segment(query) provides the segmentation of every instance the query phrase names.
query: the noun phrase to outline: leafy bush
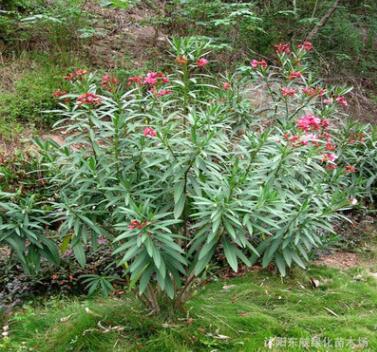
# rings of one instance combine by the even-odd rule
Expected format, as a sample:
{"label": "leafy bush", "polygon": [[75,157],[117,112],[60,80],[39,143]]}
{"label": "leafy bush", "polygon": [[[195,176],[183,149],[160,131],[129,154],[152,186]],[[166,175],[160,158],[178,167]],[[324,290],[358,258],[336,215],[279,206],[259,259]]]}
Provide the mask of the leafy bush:
{"label": "leafy bush", "polygon": [[9,77],[9,72],[13,70],[18,70],[15,80],[5,83],[0,92],[0,136],[5,139],[14,138],[17,133],[23,127],[29,126],[44,127],[52,125],[56,120],[56,115],[45,113],[43,112],[52,109],[57,106],[57,99],[53,96],[52,92],[59,88],[68,87],[62,76],[64,71],[72,66],[78,65],[78,59],[67,58],[64,54],[57,55],[55,63],[54,58],[41,55],[34,54],[26,56],[15,65],[10,65],[3,68],[5,74]]}
{"label": "leafy bush", "polygon": [[41,72],[39,71],[35,73],[34,72],[26,73],[20,80],[15,83],[14,92],[2,93],[0,96],[1,105],[0,114],[5,119],[12,121],[22,121],[31,123],[35,123],[38,125],[44,125],[48,124],[48,120],[53,116],[41,113],[45,110],[52,110],[56,104],[54,97],[51,94],[55,87],[62,84],[62,81],[56,76],[56,72]]}
{"label": "leafy bush", "polygon": [[346,162],[352,165],[357,165],[357,173],[352,175],[353,179],[352,182],[355,187],[354,190],[354,196],[360,199],[366,197],[372,202],[376,199],[377,193],[377,177],[376,173],[377,163],[377,130],[376,126],[371,126],[352,121],[345,125],[343,129],[339,131],[340,145],[340,154],[342,159]]}
{"label": "leafy bush", "polygon": [[59,264],[59,255],[56,243],[46,236],[46,225],[48,225],[48,213],[35,198],[35,196],[25,197],[18,197],[12,194],[0,193],[0,244],[4,244],[10,246],[17,256],[24,269],[28,273],[34,273],[39,271],[41,256],[56,264]]}
{"label": "leafy bush", "polygon": [[[297,42],[302,41],[319,22],[334,4],[332,0],[321,1],[309,0],[285,1],[286,0],[233,2],[220,0],[204,2],[200,0],[177,0],[168,3],[165,10],[166,15],[159,14],[160,18],[157,22],[172,35],[178,33],[182,35],[201,35],[211,37],[219,44],[225,44],[231,49],[224,56],[229,58],[228,64],[246,55],[251,51],[270,58],[273,53],[273,44],[280,41],[290,41]],[[372,0],[364,0],[355,2],[340,2],[333,14],[313,39],[320,56],[315,57],[316,62],[320,65],[321,69],[333,77],[341,72],[346,73],[348,78],[353,78],[363,77],[363,82],[370,87],[374,85],[376,60],[374,39],[377,33],[377,3]],[[345,80],[343,75],[340,80]]]}
{"label": "leafy bush", "polygon": [[[132,289],[138,284],[138,296],[154,311],[159,311],[159,296],[163,293],[180,306],[189,295],[193,282],[204,274],[215,260],[237,272],[240,264],[249,266],[259,259],[264,267],[274,265],[283,276],[292,265],[304,266],[310,254],[332,230],[334,220],[344,217],[340,211],[352,207],[358,197],[364,196],[368,181],[365,175],[374,167],[372,163],[364,167],[356,151],[366,154],[372,153],[376,142],[374,134],[362,139],[355,137],[352,143],[347,139],[353,130],[343,126],[344,109],[348,104],[344,96],[349,90],[342,88],[323,87],[313,76],[305,62],[311,43],[306,42],[293,50],[288,44],[277,44],[276,49],[279,65],[275,68],[263,60],[252,59],[250,66],[242,67],[232,75],[218,77],[211,75],[209,45],[191,38],[173,39],[172,46],[175,64],[170,75],[152,71],[142,76],[130,76],[125,83],[110,75],[98,76],[81,69],[69,73],[66,78],[73,83],[69,93],[60,90],[54,93],[61,98],[61,109],[56,111],[63,119],[57,124],[69,134],[63,147],[48,141],[38,141],[43,157],[43,170],[51,176],[49,182],[55,193],[50,215],[58,223],[62,244],[71,250],[80,264],[85,266],[87,244],[98,245],[98,239],[105,237],[115,242],[115,261],[126,269]],[[108,289],[106,278],[88,277],[86,283],[104,287]],[[257,93],[264,98],[264,104],[249,98]]]}
{"label": "leafy bush", "polygon": [[57,1],[49,2],[42,0],[36,0],[34,1],[15,1],[5,5],[4,10],[0,20],[0,39],[4,41],[8,50],[11,51],[15,50],[20,51],[32,49],[38,49],[43,50],[67,48],[73,49],[80,39],[80,30],[89,26],[89,16],[83,9],[82,0]]}

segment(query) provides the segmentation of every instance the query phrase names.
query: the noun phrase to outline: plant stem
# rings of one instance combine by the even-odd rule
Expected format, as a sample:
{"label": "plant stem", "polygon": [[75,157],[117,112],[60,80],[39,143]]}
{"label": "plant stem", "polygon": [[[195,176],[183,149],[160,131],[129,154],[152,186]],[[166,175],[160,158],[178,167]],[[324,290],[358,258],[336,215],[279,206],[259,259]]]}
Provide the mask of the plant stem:
{"label": "plant stem", "polygon": [[151,313],[152,314],[158,314],[160,311],[160,307],[158,303],[156,295],[154,289],[150,283],[148,286],[148,299],[150,303],[150,307],[152,308]]}
{"label": "plant stem", "polygon": [[120,157],[119,138],[119,121],[120,117],[121,116],[117,115],[115,116],[114,117],[114,142],[113,140],[114,146],[114,155],[116,162],[116,170],[118,181],[120,178],[120,160],[119,155]]}
{"label": "plant stem", "polygon": [[195,275],[191,273],[188,277],[185,283],[185,284],[176,300],[176,306],[177,308],[181,308],[182,307],[184,302],[187,300],[189,293],[189,289],[190,289],[195,278]]}

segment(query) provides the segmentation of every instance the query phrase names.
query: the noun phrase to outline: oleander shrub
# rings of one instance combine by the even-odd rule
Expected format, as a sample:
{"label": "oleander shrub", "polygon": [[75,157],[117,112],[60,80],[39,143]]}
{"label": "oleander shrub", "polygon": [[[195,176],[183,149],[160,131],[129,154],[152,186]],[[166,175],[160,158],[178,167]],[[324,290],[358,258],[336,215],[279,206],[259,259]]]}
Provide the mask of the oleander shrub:
{"label": "oleander shrub", "polygon": [[59,264],[59,257],[58,248],[55,242],[47,234],[47,227],[49,219],[49,211],[43,203],[39,201],[35,195],[29,195],[21,197],[19,193],[11,194],[0,192],[0,245],[5,245],[10,247],[17,257],[25,272],[29,274],[34,274],[39,271],[42,257],[43,258],[57,265]]}
{"label": "oleander shrub", "polygon": [[[342,211],[353,207],[366,194],[374,162],[363,165],[362,155],[374,152],[375,136],[365,129],[363,138],[344,123],[348,103],[345,96],[350,89],[323,86],[305,62],[313,46],[308,41],[294,48],[282,43],[275,46],[278,65],[274,66],[263,60],[252,59],[249,65],[241,67],[233,74],[221,76],[211,73],[212,62],[208,43],[198,42],[191,38],[172,39],[172,52],[175,58],[169,73],[151,72],[138,76],[130,76],[122,81],[109,73],[101,77],[80,68],[66,74],[66,78],[71,84],[69,91],[57,90],[54,95],[60,102],[60,108],[55,111],[61,118],[56,127],[65,131],[66,144],[62,146],[48,141],[37,140],[42,156],[42,169],[54,194],[49,215],[57,227],[64,250],[71,250],[80,265],[85,266],[87,244],[98,244],[98,239],[105,238],[114,244],[114,261],[126,270],[130,288],[135,288],[141,300],[157,313],[161,297],[166,296],[180,306],[188,298],[193,284],[216,262],[237,271],[240,265],[249,266],[259,260],[264,267],[273,266],[284,276],[293,264],[304,268],[312,252],[331,233],[334,222],[344,217]],[[86,282],[98,286],[100,278],[88,277]],[[254,99],[258,92],[263,101]],[[16,237],[17,233],[10,233],[7,238]]]}

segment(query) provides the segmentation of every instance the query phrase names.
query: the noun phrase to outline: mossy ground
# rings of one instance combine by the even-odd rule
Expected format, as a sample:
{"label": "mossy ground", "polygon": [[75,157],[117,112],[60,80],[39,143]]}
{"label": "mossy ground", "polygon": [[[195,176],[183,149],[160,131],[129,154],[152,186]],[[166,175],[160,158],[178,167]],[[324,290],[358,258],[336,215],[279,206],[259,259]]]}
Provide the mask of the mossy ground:
{"label": "mossy ground", "polygon": [[[361,267],[344,271],[336,269],[316,266],[304,271],[295,270],[289,278],[284,280],[263,271],[255,271],[241,277],[211,283],[199,289],[187,304],[187,312],[172,319],[167,316],[155,317],[149,316],[132,296],[115,299],[94,298],[88,300],[53,298],[41,304],[26,305],[9,318],[9,338],[0,342],[0,351],[22,351],[55,352],[78,351],[88,352],[95,351],[260,351],[268,350],[280,351],[351,351],[357,349],[345,346],[341,347],[341,343],[368,341],[368,347],[360,350],[367,351],[377,351],[377,280]],[[305,344],[313,338],[331,341],[332,347],[300,347],[298,343]],[[276,337],[272,342],[272,349],[264,348],[265,342],[272,337]],[[320,282],[316,289],[311,283],[312,277]],[[283,338],[295,346],[283,347]]]}

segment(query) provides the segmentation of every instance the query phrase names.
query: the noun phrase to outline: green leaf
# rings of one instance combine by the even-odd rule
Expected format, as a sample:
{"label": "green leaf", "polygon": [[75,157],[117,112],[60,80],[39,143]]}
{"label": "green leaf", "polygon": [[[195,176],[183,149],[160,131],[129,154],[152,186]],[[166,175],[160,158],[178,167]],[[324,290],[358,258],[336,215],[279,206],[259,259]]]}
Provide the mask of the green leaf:
{"label": "green leaf", "polygon": [[237,272],[238,270],[238,262],[236,254],[236,248],[232,245],[225,239],[223,240],[224,252],[225,256],[230,266],[234,272]]}
{"label": "green leaf", "polygon": [[286,264],[283,257],[279,254],[278,253],[275,257],[275,261],[278,269],[282,277],[286,276]]}
{"label": "green leaf", "polygon": [[182,214],[185,207],[186,197],[184,193],[182,193],[177,203],[175,203],[174,210],[174,215],[175,219],[178,219]]}
{"label": "green leaf", "polygon": [[154,266],[149,266],[143,273],[141,276],[139,286],[139,290],[140,294],[143,294],[145,291],[149,283],[154,270],[153,267]]}
{"label": "green leaf", "polygon": [[185,182],[183,181],[181,181],[176,183],[174,191],[174,202],[177,203],[179,203],[178,202],[182,196],[184,192]]}
{"label": "green leaf", "polygon": [[72,249],[73,249],[74,256],[75,256],[79,264],[83,267],[86,265],[86,256],[84,248],[82,244],[81,243],[77,243]]}

